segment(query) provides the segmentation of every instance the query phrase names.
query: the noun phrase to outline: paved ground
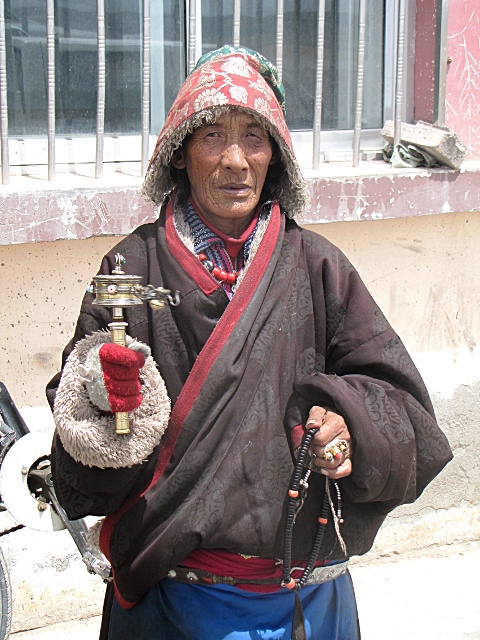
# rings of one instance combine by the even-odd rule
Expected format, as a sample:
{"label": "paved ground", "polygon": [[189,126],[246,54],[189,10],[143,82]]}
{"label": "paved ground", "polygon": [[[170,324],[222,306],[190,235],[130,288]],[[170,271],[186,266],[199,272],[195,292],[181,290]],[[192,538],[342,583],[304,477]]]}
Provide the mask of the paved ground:
{"label": "paved ground", "polygon": [[384,563],[367,566],[354,566],[351,571],[356,591],[362,632],[362,640],[480,640],[480,592],[478,578],[480,574],[480,545],[468,545],[446,557],[422,557],[402,559],[395,563]]}
{"label": "paved ground", "polygon": [[98,640],[98,636],[100,627],[100,617],[95,617],[85,620],[81,620],[58,624],[53,625],[39,629],[22,632],[18,632],[10,635],[10,640]]}
{"label": "paved ground", "polygon": [[[354,563],[351,571],[356,589],[363,640],[480,640],[480,602],[478,580],[480,573],[480,542],[453,547],[428,551],[429,555],[384,560]],[[10,640],[97,640],[100,623],[99,617],[55,625],[40,629],[12,634]]]}

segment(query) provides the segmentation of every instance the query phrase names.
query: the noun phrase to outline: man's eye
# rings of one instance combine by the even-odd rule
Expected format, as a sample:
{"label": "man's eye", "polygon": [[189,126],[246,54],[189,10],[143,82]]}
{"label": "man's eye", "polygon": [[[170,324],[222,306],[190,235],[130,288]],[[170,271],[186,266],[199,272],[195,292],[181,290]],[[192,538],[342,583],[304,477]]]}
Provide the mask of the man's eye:
{"label": "man's eye", "polygon": [[251,131],[247,133],[247,137],[253,138],[255,140],[262,141],[266,140],[266,138],[263,134],[263,132],[261,132]]}

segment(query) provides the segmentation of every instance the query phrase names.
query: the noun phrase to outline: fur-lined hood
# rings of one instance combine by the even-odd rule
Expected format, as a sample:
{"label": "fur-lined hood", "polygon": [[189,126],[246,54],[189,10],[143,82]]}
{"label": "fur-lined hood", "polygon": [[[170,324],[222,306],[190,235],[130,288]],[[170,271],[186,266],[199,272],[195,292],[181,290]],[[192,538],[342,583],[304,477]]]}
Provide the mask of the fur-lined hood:
{"label": "fur-lined hood", "polygon": [[226,46],[202,57],[181,88],[167,116],[165,124],[159,136],[145,179],[142,190],[144,195],[158,205],[162,204],[166,197],[178,184],[170,166],[172,155],[187,136],[200,126],[213,123],[219,117],[232,109],[237,109],[254,114],[276,142],[279,150],[279,160],[267,176],[265,196],[276,199],[289,218],[304,209],[308,202],[308,192],[293,150],[291,139],[284,117],[283,87],[279,81],[276,68],[258,53],[247,49]]}

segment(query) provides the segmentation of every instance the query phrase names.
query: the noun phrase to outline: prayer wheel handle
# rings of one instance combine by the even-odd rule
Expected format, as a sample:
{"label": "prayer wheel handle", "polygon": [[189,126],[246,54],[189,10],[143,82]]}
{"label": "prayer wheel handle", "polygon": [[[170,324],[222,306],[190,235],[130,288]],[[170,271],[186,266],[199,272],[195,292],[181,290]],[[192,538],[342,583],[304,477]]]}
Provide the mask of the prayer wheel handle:
{"label": "prayer wheel handle", "polygon": [[[155,288],[151,285],[141,286],[142,276],[126,275],[123,269],[127,260],[119,252],[115,256],[115,267],[110,275],[98,275],[93,277],[87,291],[95,296],[93,304],[100,306],[112,308],[112,321],[108,325],[112,342],[126,347],[126,332],[127,324],[124,319],[123,308],[140,305],[147,300],[151,308],[155,310],[162,309],[167,302],[170,306],[178,306],[180,299],[178,290],[172,297],[171,291],[161,287]],[[115,432],[119,435],[130,433],[128,412],[115,412]]]}

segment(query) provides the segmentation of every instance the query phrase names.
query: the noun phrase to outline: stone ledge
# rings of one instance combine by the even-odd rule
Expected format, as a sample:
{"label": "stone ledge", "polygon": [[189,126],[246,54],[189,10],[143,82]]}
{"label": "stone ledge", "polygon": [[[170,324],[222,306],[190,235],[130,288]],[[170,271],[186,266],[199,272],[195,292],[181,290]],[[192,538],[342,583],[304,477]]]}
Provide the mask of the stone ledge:
{"label": "stone ledge", "polygon": [[309,179],[311,198],[310,211],[299,219],[300,224],[309,224],[348,221],[377,220],[459,212],[472,212],[480,210],[480,163],[466,162],[460,171],[448,169],[415,169],[382,171],[378,173],[338,176],[313,177]]}
{"label": "stone ledge", "polygon": [[[340,163],[324,165],[319,172],[305,171],[311,196],[311,209],[297,219],[300,224],[312,224],[345,221],[374,220],[446,213],[478,211],[480,207],[480,163],[466,161],[460,171],[445,169],[416,169],[394,170],[385,162],[364,162],[357,170]],[[6,245],[53,241],[63,239],[83,239],[99,236],[120,236],[126,234],[139,225],[155,219],[154,207],[139,194],[141,179],[130,176],[123,182],[117,176],[114,181],[75,180],[71,178],[62,179],[62,185],[24,178],[18,180],[0,193],[0,245]]]}

